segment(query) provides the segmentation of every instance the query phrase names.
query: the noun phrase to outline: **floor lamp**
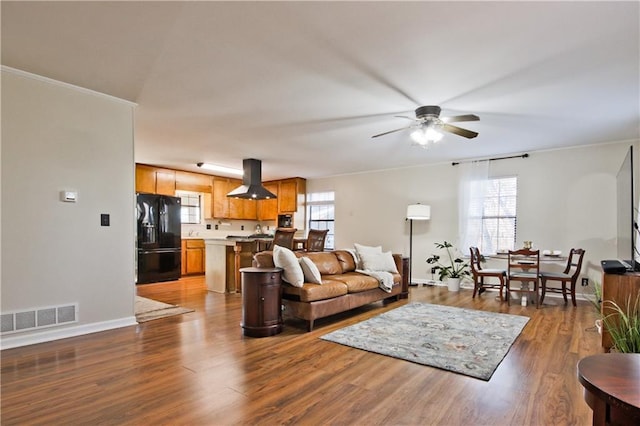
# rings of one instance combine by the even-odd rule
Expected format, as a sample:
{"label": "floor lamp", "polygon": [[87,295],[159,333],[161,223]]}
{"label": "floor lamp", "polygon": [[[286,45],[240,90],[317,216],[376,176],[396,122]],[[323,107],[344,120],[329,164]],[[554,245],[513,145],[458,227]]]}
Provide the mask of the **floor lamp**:
{"label": "floor lamp", "polygon": [[409,220],[410,226],[410,238],[409,261],[409,286],[417,286],[412,281],[412,248],[413,220],[430,220],[430,206],[424,205],[418,203],[418,204],[409,205],[407,208],[407,214],[406,219]]}

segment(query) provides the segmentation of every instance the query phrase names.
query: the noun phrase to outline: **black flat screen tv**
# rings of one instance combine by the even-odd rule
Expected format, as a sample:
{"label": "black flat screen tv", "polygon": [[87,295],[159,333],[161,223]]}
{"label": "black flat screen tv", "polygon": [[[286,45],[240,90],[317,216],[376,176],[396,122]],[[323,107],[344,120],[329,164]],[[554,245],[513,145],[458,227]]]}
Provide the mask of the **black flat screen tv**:
{"label": "black flat screen tv", "polygon": [[617,256],[619,261],[626,263],[627,271],[635,271],[640,270],[640,262],[636,261],[638,237],[637,239],[638,227],[636,220],[637,214],[635,210],[634,185],[633,146],[630,146],[628,151],[616,177],[617,189]]}

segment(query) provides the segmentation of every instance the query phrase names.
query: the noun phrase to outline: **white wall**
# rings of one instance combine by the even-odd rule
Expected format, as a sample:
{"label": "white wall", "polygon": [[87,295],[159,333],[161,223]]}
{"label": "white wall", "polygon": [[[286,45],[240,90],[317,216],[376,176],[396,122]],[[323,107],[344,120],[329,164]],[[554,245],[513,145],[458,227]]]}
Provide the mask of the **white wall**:
{"label": "white wall", "polygon": [[[518,175],[519,194],[518,198],[517,247],[525,240],[532,240],[535,248],[561,250],[566,254],[573,246],[586,249],[583,275],[601,282],[600,260],[616,258],[616,205],[615,178],[629,146],[633,144],[636,156],[634,165],[640,164],[637,160],[640,144],[635,141],[532,153],[528,159],[511,159],[491,162],[490,171],[491,177]],[[432,278],[426,260],[435,250],[434,243],[446,240],[457,244],[458,236],[458,168],[448,163],[444,164],[315,179],[307,181],[307,192],[316,192],[332,190],[336,192],[336,248],[352,247],[355,242],[370,245],[382,245],[384,249],[409,256],[409,224],[405,220],[407,205],[418,202],[431,205],[431,221],[413,221],[413,264],[412,277],[414,282],[423,282]],[[469,248],[463,248],[466,255]]]}
{"label": "white wall", "polygon": [[[133,135],[133,104],[3,67],[2,74],[2,159],[1,313],[74,303],[78,303],[78,324],[2,335],[3,348],[134,324],[135,232]],[[64,188],[78,191],[78,201],[73,203],[60,202],[59,194]],[[110,213],[111,227],[100,227],[101,213]]]}

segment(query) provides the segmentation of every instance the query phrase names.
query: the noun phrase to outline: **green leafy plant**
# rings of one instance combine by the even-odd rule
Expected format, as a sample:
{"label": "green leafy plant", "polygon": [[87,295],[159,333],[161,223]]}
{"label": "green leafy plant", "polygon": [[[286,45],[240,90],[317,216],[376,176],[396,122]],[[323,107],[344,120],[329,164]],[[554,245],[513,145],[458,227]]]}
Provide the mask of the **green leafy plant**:
{"label": "green leafy plant", "polygon": [[601,312],[602,296],[602,291],[600,283],[594,279],[594,290],[593,295],[592,293],[593,298],[589,297],[592,295],[585,294],[583,291],[583,296],[589,301],[599,314]]}
{"label": "green leafy plant", "polygon": [[442,281],[446,278],[462,278],[470,276],[469,263],[464,260],[460,257],[454,257],[452,253],[453,245],[446,241],[442,243],[435,243],[435,245],[438,249],[442,249],[446,250],[447,258],[442,260],[446,263],[445,264],[441,263],[441,257],[438,255],[433,255],[426,260],[427,263],[431,265],[433,270],[438,273],[440,281]]}
{"label": "green leafy plant", "polygon": [[630,297],[627,301],[625,310],[612,300],[604,300],[603,305],[604,310],[610,312],[602,318],[604,328],[609,334],[612,340],[615,350],[621,353],[640,353],[640,294],[633,303]]}

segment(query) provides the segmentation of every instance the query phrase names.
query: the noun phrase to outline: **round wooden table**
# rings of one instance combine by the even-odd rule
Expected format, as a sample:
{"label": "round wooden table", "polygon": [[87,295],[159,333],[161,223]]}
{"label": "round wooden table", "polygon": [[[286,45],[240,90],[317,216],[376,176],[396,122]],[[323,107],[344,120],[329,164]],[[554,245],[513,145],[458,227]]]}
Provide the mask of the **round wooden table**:
{"label": "round wooden table", "polygon": [[586,357],[579,361],[577,366],[579,382],[585,387],[585,400],[593,411],[593,425],[640,425],[640,354],[605,353]]}

